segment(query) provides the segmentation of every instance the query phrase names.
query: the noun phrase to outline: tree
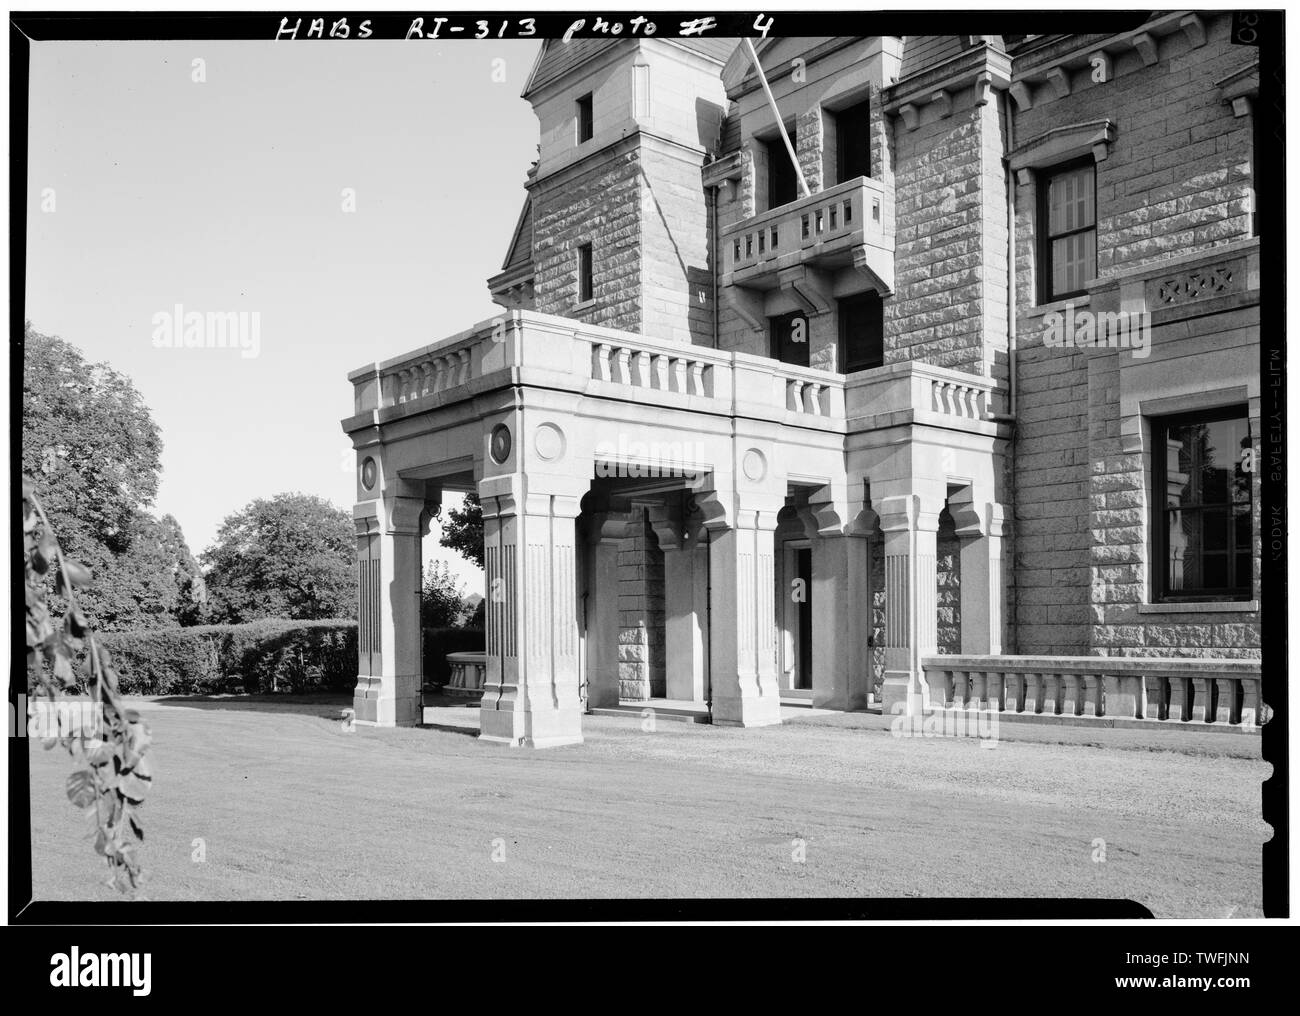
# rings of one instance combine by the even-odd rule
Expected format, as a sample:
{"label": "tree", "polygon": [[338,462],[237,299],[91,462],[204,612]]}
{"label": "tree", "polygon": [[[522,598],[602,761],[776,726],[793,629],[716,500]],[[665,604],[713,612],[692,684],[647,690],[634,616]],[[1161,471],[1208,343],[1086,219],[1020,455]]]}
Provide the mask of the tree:
{"label": "tree", "polygon": [[484,537],[481,505],[476,495],[470,493],[465,496],[463,504],[460,508],[447,508],[445,513],[441,507],[436,513],[441,525],[440,545],[457,552],[480,568],[484,568]]}
{"label": "tree", "polygon": [[136,514],[153,501],[157,493],[162,445],[160,431],[131,380],[102,363],[88,363],[77,348],[59,338],[38,333],[28,321],[24,334],[22,470],[45,492],[44,508],[69,553],[79,557],[90,544],[101,544],[111,554],[123,553],[129,546]]}
{"label": "tree", "polygon": [[466,602],[463,589],[451,574],[446,562],[434,562],[425,570],[421,601],[421,627],[425,629],[434,628],[457,628],[463,625],[470,611]]}
{"label": "tree", "polygon": [[157,492],[162,444],[159,430],[132,381],[104,364],[89,364],[75,347],[61,339],[36,332],[28,322],[24,335],[22,470],[42,486],[44,510],[60,534],[62,546],[99,580],[81,591],[80,604],[90,624],[103,632],[198,621],[204,599],[201,574],[175,518],[156,519],[145,510]]}
{"label": "tree", "polygon": [[201,554],[212,621],[238,623],[264,618],[318,619],[356,616],[355,542],[354,525],[350,514],[317,496],[288,492],[269,499],[258,499],[223,521],[213,546]]}

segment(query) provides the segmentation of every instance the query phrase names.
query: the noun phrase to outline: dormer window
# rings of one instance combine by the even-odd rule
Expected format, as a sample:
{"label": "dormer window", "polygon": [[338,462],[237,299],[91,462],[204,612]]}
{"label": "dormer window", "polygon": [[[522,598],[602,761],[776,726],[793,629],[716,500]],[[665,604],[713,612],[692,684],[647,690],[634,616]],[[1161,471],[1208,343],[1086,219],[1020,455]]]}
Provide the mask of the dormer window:
{"label": "dormer window", "polygon": [[580,144],[591,139],[594,133],[593,104],[593,93],[588,93],[576,100],[576,142]]}

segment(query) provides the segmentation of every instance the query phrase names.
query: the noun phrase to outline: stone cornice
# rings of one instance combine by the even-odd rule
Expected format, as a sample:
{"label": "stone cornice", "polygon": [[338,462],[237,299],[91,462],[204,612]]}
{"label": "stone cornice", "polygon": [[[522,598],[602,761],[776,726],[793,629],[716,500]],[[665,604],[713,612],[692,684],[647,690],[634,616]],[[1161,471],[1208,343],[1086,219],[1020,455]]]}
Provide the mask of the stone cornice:
{"label": "stone cornice", "polygon": [[[903,115],[905,121],[910,118],[904,107],[911,106],[914,110],[933,101],[950,101],[953,94],[959,90],[973,86],[986,88],[990,86],[1002,90],[1008,87],[1011,79],[1012,63],[1011,57],[1003,51],[989,46],[984,42],[944,62],[890,86],[882,92],[883,109],[889,115]],[[987,75],[987,82],[981,82],[981,75]]]}

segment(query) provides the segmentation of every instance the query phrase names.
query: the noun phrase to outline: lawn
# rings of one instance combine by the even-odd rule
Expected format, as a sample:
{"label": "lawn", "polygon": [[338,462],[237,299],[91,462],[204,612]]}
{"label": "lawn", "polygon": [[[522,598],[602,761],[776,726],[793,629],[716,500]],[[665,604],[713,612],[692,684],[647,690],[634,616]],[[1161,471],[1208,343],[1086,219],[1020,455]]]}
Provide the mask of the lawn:
{"label": "lawn", "polygon": [[[338,719],[345,698],[265,699],[162,700],[139,702],[154,730],[155,787],[146,809],[147,896],[154,900],[881,896],[1102,897],[1134,899],[1162,917],[1260,917],[1261,845],[1269,834],[1259,817],[1259,785],[1270,773],[1256,738],[1004,725],[994,750],[968,738],[895,738],[883,718],[867,714],[815,715],[790,709],[782,726],[747,730],[661,721],[648,733],[636,717],[586,717],[586,744],[540,752],[476,742],[474,709],[442,709],[437,728],[346,731]],[[36,899],[112,899],[87,839],[85,820],[63,796],[70,758],[31,744],[34,885]]]}

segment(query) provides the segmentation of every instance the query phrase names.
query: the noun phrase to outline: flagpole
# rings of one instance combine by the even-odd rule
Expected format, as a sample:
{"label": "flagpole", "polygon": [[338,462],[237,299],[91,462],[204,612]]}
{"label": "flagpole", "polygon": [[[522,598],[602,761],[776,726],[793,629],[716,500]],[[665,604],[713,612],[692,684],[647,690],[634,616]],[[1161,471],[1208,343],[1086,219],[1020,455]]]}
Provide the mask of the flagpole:
{"label": "flagpole", "polygon": [[744,41],[754,66],[755,70],[780,131],[781,137],[794,168],[796,178],[802,197],[810,197],[810,192],[799,164],[796,153],[784,128],[779,110],[768,82],[761,67],[757,54],[751,39],[745,36]]}

